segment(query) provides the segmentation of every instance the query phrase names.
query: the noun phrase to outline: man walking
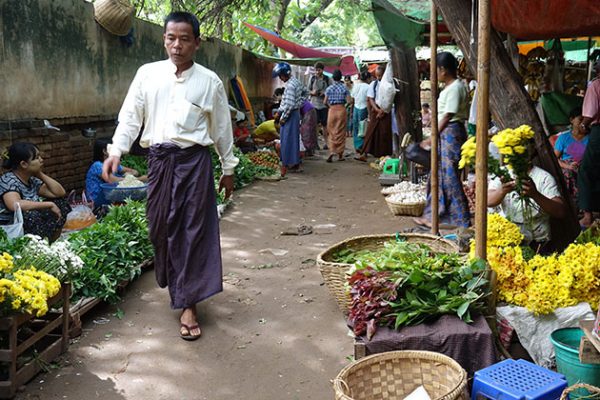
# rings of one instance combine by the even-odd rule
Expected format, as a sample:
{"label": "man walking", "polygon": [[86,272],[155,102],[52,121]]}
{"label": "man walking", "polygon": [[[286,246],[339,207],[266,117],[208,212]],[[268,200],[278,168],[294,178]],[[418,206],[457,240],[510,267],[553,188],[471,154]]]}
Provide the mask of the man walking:
{"label": "man walking", "polygon": [[222,270],[218,218],[209,146],[214,144],[221,160],[223,175],[220,179],[219,190],[225,189],[225,198],[229,197],[233,190],[233,171],[239,160],[233,155],[233,137],[226,93],[222,82],[214,72],[194,62],[194,56],[200,45],[198,20],[191,13],[173,12],[165,20],[163,40],[169,59],[143,65],[138,69],[119,114],[119,123],[103,167],[104,177],[116,171],[122,154],[128,152],[143,124],[144,130],[140,141],[141,147],[150,147],[147,214],[150,238],[155,248],[155,272],[159,287],[168,287],[173,309],[183,309],[180,319],[180,336],[186,340],[197,340],[202,334],[197,320],[196,303],[222,291]]}
{"label": "man walking", "polygon": [[272,76],[277,77],[286,83],[285,89],[278,113],[280,128],[281,159],[282,163],[281,172],[282,177],[288,172],[300,172],[300,112],[299,110],[308,94],[303,84],[296,78],[291,75],[291,67],[288,63],[282,62],[275,65],[273,69]]}
{"label": "man walking", "polygon": [[[308,88],[310,96],[310,100],[317,112],[317,123],[321,124],[324,138],[326,143],[328,136],[327,128],[328,108],[324,101],[325,97],[325,91],[330,84],[329,78],[323,74],[324,70],[324,64],[318,61],[314,66],[315,70],[315,74],[310,78]],[[327,149],[327,144],[325,145],[325,149]]]}

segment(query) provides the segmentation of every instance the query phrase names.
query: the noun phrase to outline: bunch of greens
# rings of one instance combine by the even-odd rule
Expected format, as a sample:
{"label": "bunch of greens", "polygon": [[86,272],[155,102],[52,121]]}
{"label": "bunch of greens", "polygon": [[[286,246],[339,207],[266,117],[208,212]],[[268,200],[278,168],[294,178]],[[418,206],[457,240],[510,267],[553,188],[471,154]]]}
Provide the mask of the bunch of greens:
{"label": "bunch of greens", "polygon": [[5,252],[9,254],[20,254],[23,249],[26,245],[30,239],[24,237],[20,237],[15,239],[9,239],[6,234],[6,232],[2,229],[0,229],[0,255]]}
{"label": "bunch of greens", "polygon": [[579,234],[575,241],[576,244],[592,243],[596,245],[600,245],[600,222],[596,221],[588,228]]}
{"label": "bunch of greens", "polygon": [[[485,278],[486,266],[482,260],[467,262],[458,254],[449,254],[435,253],[426,245],[401,242],[387,242],[381,250],[339,254],[337,259],[350,260],[356,264],[350,271],[349,282],[352,286],[352,304],[350,314],[350,320],[367,321],[355,328],[355,333],[363,334],[370,322],[373,326],[369,334],[373,334],[375,325],[393,325],[396,329],[403,326],[415,325],[444,314],[454,314],[466,322],[472,322],[472,313],[484,309],[484,298],[487,294],[488,282]],[[394,289],[394,297],[389,294],[390,283]],[[375,310],[369,305],[378,305]],[[368,287],[376,284],[379,287]],[[378,279],[370,279],[373,275]],[[382,285],[382,277],[386,283]]]}
{"label": "bunch of greens", "polygon": [[111,302],[115,302],[119,300],[117,289],[120,284],[133,279],[141,273],[139,264],[153,256],[153,249],[148,237],[148,231],[145,213],[145,204],[141,202],[130,201],[126,204],[121,206],[113,206],[102,222],[95,224],[88,228],[74,233],[68,239],[72,247],[82,260],[85,266],[73,282],[74,297],[92,297]]}
{"label": "bunch of greens", "polygon": [[135,169],[141,175],[147,175],[148,167],[147,160],[145,156],[139,156],[127,154],[121,158],[121,165],[125,167]]}

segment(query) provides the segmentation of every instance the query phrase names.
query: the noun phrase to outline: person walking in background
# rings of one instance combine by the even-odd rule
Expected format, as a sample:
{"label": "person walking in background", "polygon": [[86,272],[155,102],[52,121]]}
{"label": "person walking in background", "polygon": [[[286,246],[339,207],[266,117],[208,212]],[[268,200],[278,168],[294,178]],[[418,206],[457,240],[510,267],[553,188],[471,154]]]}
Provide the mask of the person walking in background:
{"label": "person walking in background", "polygon": [[364,142],[364,137],[366,129],[366,121],[368,117],[367,102],[367,95],[369,87],[369,80],[371,76],[367,71],[363,71],[360,75],[360,79],[354,85],[351,94],[353,106],[352,123],[353,144],[356,154],[359,155],[359,151],[362,147]]}
{"label": "person walking in background", "polygon": [[332,162],[334,155],[338,154],[338,161],[344,161],[344,155],[346,136],[346,130],[347,114],[345,106],[350,100],[350,93],[342,81],[342,72],[337,68],[333,73],[333,77],[334,83],[326,89],[325,96],[325,103],[329,106],[328,123],[328,138],[329,156],[326,162]]}
{"label": "person walking in background", "polygon": [[209,147],[214,144],[221,161],[223,173],[219,182],[219,191],[225,189],[225,198],[229,198],[233,190],[234,168],[239,161],[233,154],[233,138],[229,107],[224,84],[214,72],[194,62],[194,57],[200,45],[199,22],[195,16],[186,12],[173,12],[165,18],[163,41],[169,59],[143,65],[138,69],[119,114],[119,123],[108,150],[109,154],[103,165],[103,179],[108,180],[110,175],[118,171],[121,155],[128,152],[144,124],[144,129],[140,141],[141,146],[150,148],[148,159],[148,187],[147,214],[150,238],[155,248],[154,267],[158,285],[169,289],[172,309],[181,309],[179,335],[186,340],[195,340],[201,336],[196,309],[196,303],[222,291],[222,264],[216,199]]}
{"label": "person walking in background", "polygon": [[594,219],[593,212],[600,211],[600,59],[597,59],[594,65],[596,76],[588,88],[584,98],[582,115],[583,119],[581,126],[586,132],[589,131],[589,138],[578,173],[578,203],[579,207],[584,213],[583,217],[580,221],[580,225],[584,228],[588,227],[592,224]]}
{"label": "person walking in background", "polygon": [[[346,127],[346,137],[352,137],[353,125],[352,127],[353,121],[353,101],[350,97],[350,102],[346,103],[347,120]],[[352,80],[351,76],[344,76],[344,83],[350,94],[353,89],[354,83]]]}
{"label": "person walking in background", "polygon": [[[324,63],[318,62],[314,65],[315,73],[309,80],[308,89],[310,96],[310,101],[316,110],[318,122],[321,126],[325,143],[327,143],[327,122],[328,112],[327,107],[324,101],[325,95],[325,91],[330,84],[330,79],[323,74],[324,70]],[[326,149],[327,144],[325,144]]]}
{"label": "person walking in background", "polygon": [[393,154],[392,121],[392,117],[391,113],[387,113],[377,105],[376,99],[379,85],[385,71],[385,65],[379,65],[376,70],[376,79],[370,84],[367,95],[369,114],[369,120],[365,136],[363,145],[360,152],[361,156],[354,158],[360,161],[367,162],[367,154],[371,154],[376,157],[387,156]]}
{"label": "person walking in background", "polygon": [[[466,140],[467,136],[464,123],[467,117],[468,107],[468,92],[466,86],[457,77],[457,71],[458,63],[454,55],[448,52],[442,52],[437,55],[437,68],[438,80],[445,83],[445,89],[441,91],[438,102],[438,120],[440,135],[440,149],[431,149],[440,153],[441,164],[439,168],[439,214],[440,222],[467,228],[470,224],[470,217],[468,201],[463,188],[458,165],[461,155],[461,146]],[[432,209],[430,188],[428,184],[427,203],[422,217],[413,219],[414,222],[420,225],[430,227]],[[421,142],[430,145],[430,139]]]}
{"label": "person walking in background", "polygon": [[317,137],[317,114],[315,108],[308,100],[304,100],[303,104],[300,110],[302,119],[300,127],[301,141],[306,151],[306,156],[310,156],[314,155],[314,150],[318,148]]}
{"label": "person walking in background", "polygon": [[291,67],[288,63],[280,62],[273,69],[272,77],[278,77],[286,84],[279,110],[277,118],[280,124],[281,156],[282,165],[281,168],[281,177],[285,176],[288,170],[291,172],[301,172],[300,145],[300,112],[299,110],[308,94],[302,83],[296,78],[291,75]]}

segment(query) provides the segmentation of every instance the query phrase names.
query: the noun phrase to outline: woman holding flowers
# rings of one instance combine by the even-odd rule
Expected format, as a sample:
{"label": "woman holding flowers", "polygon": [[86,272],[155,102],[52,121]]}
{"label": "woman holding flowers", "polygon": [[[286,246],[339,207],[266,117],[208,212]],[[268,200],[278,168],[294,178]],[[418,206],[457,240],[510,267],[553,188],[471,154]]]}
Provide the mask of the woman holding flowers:
{"label": "woman holding flowers", "polygon": [[[439,169],[439,212],[440,222],[467,228],[470,224],[470,217],[468,201],[463,189],[458,164],[461,157],[461,147],[467,137],[464,122],[467,117],[468,109],[468,92],[466,87],[457,77],[457,71],[458,63],[455,57],[449,52],[442,52],[437,55],[437,68],[438,80],[444,82],[445,86],[438,99],[438,122],[440,134],[440,152],[441,165]],[[431,227],[431,195],[428,189],[427,203],[422,218],[413,218],[416,224]]]}
{"label": "woman holding flowers", "polygon": [[0,177],[0,225],[8,225],[13,223],[14,212],[18,203],[23,213],[23,225],[25,233],[30,233],[46,238],[52,241],[56,240],[60,234],[67,215],[72,209],[64,197],[66,193],[62,185],[42,172],[44,161],[38,148],[30,143],[18,142],[11,145],[8,149],[8,157],[4,163],[4,168],[11,170]]}

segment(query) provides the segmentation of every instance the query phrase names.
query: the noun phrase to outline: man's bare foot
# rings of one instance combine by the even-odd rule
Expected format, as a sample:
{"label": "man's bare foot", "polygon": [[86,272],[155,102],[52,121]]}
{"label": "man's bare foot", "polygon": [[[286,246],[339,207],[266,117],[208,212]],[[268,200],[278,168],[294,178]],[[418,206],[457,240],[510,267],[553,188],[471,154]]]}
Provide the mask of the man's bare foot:
{"label": "man's bare foot", "polygon": [[180,335],[182,339],[187,340],[194,340],[198,339],[201,335],[201,330],[198,325],[196,311],[195,307],[192,307],[184,309],[180,317]]}

